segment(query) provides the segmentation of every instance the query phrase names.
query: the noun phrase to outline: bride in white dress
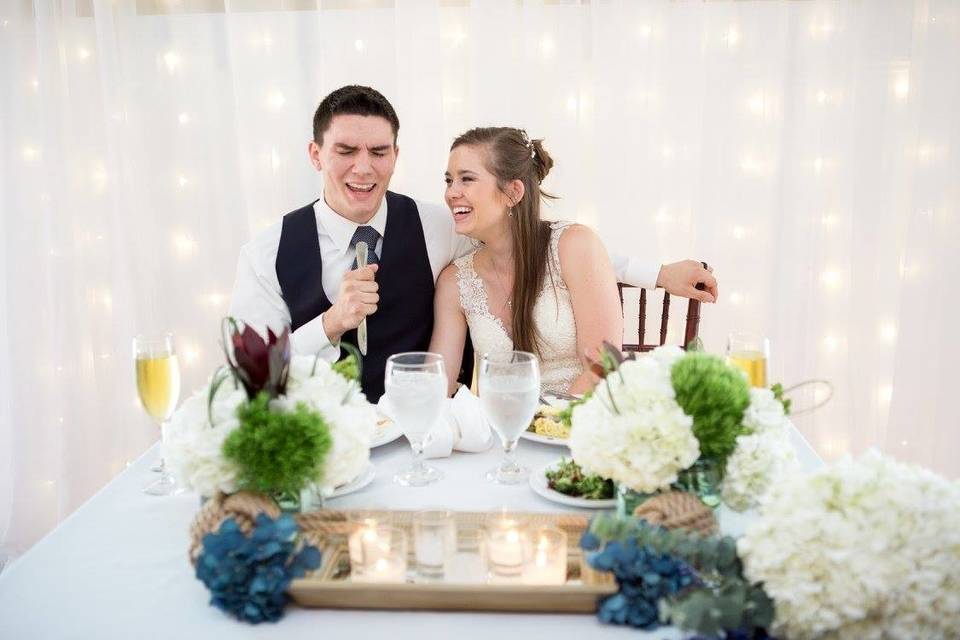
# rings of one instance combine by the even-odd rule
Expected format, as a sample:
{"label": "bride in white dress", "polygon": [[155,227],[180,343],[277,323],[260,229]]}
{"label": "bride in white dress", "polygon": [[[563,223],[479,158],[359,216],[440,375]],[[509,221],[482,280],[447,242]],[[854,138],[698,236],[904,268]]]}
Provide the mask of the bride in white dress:
{"label": "bride in white dress", "polygon": [[595,356],[604,340],[620,347],[622,340],[622,316],[614,271],[605,249],[593,230],[579,224],[543,221],[540,217],[541,199],[554,197],[540,190],[540,184],[554,163],[539,140],[530,141],[522,130],[509,127],[472,129],[454,140],[448,161],[445,200],[454,217],[456,232],[480,242],[482,247],[445,268],[436,283],[433,335],[429,351],[442,353],[446,361],[450,393],[454,393],[468,326],[476,353],[517,350],[535,353],[540,361],[542,392],[583,393],[597,382],[587,366],[586,356]]}

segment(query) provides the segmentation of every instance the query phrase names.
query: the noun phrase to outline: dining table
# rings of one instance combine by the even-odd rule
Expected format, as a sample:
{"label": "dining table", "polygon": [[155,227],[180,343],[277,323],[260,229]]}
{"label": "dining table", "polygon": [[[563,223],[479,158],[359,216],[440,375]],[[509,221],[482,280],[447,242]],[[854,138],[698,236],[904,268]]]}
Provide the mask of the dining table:
{"label": "dining table", "polygon": [[[200,506],[200,496],[187,492],[176,496],[154,497],[141,492],[153,477],[151,466],[161,454],[157,443],[0,573],[0,640],[145,638],[157,640],[275,638],[284,640],[334,638],[421,640],[444,637],[485,640],[513,638],[585,639],[622,637],[668,639],[690,637],[667,626],[650,632],[602,623],[592,614],[406,610],[310,609],[291,604],[278,622],[253,625],[233,619],[209,604],[210,594],[196,577],[188,556],[190,525]],[[423,487],[400,486],[391,481],[395,473],[411,464],[412,454],[405,437],[372,449],[373,481],[354,492],[325,501],[329,509],[362,509],[491,511],[498,510],[588,514],[592,511],[559,504],[536,494],[528,483],[501,485],[486,481],[483,473],[498,464],[504,454],[498,443],[481,453],[455,452],[449,457],[428,461],[445,475],[439,482]],[[564,446],[521,440],[517,452],[519,461],[536,472],[570,452]],[[722,533],[737,536],[758,516],[754,512],[736,513],[721,505],[717,513]],[[824,463],[797,429],[791,425],[791,438],[803,470],[814,470]]]}

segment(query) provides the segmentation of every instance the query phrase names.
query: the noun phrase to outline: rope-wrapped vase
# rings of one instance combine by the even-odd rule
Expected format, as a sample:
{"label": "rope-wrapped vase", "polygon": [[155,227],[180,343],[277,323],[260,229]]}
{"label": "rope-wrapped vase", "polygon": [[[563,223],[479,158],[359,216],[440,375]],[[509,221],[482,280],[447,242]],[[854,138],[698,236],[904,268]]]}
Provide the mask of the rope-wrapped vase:
{"label": "rope-wrapped vase", "polygon": [[634,511],[634,515],[645,520],[651,524],[670,529],[685,529],[697,532],[705,536],[714,534],[717,530],[717,522],[712,509],[708,507],[695,495],[690,493],[677,491],[670,491],[652,497],[637,506]]}

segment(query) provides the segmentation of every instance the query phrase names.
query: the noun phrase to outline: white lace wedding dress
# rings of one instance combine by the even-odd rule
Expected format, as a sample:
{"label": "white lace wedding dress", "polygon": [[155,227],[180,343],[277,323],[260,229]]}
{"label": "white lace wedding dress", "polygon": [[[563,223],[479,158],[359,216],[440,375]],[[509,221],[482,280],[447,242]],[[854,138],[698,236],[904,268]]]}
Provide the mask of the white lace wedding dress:
{"label": "white lace wedding dress", "polygon": [[[543,285],[534,306],[533,317],[542,339],[540,367],[542,392],[568,392],[569,386],[583,371],[577,352],[577,335],[570,295],[561,273],[558,247],[561,234],[571,222],[553,222],[551,226],[550,253],[548,264],[549,272],[545,274]],[[460,302],[468,323],[470,334],[477,357],[486,352],[509,351],[513,349],[513,341],[500,318],[489,310],[485,286],[473,267],[474,253],[455,260]]]}

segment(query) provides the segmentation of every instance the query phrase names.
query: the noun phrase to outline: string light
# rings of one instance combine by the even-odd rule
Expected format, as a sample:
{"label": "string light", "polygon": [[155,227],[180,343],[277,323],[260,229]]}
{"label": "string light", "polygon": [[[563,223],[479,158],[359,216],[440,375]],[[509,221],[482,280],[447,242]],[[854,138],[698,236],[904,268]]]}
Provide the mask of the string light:
{"label": "string light", "polygon": [[555,45],[553,39],[550,34],[544,34],[540,39],[539,46],[542,56],[545,60],[551,58],[555,50]]}
{"label": "string light", "polygon": [[649,39],[653,32],[652,26],[648,24],[642,24],[639,28],[638,33],[639,31],[639,36],[643,39]]}
{"label": "string light", "polygon": [[821,274],[820,279],[825,288],[829,290],[836,290],[842,285],[842,275],[839,270],[830,268],[825,270]]}
{"label": "string light", "polygon": [[449,37],[452,43],[452,47],[458,47],[464,42],[467,37],[466,33],[460,25],[456,25],[458,26],[450,33]]}
{"label": "string light", "polygon": [[724,40],[730,48],[734,48],[738,45],[740,38],[740,34],[735,26],[730,26],[726,32]]}
{"label": "string light", "polygon": [[189,344],[181,348],[181,352],[183,356],[185,363],[189,365],[192,364],[198,360],[200,356],[200,351],[195,345]]}
{"label": "string light", "polygon": [[185,125],[190,123],[190,118],[189,113],[183,112],[178,115],[178,121],[180,125]]}
{"label": "string light", "polygon": [[196,243],[192,236],[184,232],[175,232],[172,237],[172,241],[175,251],[182,257],[188,257],[193,254],[196,249]]}
{"label": "string light", "polygon": [[826,20],[820,23],[815,22],[811,24],[810,29],[811,36],[816,37],[828,37],[835,29],[834,25]]}
{"label": "string light", "polygon": [[103,191],[106,187],[108,180],[108,175],[105,169],[102,165],[96,165],[91,174],[91,181],[96,191]]}
{"label": "string light", "polygon": [[39,160],[41,156],[41,153],[39,148],[29,145],[22,146],[21,155],[25,162],[31,163]]}
{"label": "string light", "polygon": [[893,393],[893,385],[888,383],[883,383],[878,386],[877,394],[878,404],[882,410],[888,408],[891,402]]}
{"label": "string light", "polygon": [[897,336],[897,325],[891,321],[885,321],[880,324],[878,331],[880,339],[887,343],[891,343],[895,341]]}
{"label": "string light", "polygon": [[732,292],[729,297],[730,303],[734,305],[739,305],[743,303],[744,299],[743,293],[736,292]]}
{"label": "string light", "polygon": [[77,53],[79,60],[83,61],[87,60],[91,55],[89,50],[83,47],[78,49]]}
{"label": "string light", "polygon": [[185,189],[189,182],[187,178],[187,177],[181,174],[179,176],[177,181],[180,189]]}
{"label": "string light", "polygon": [[358,39],[354,41],[354,46],[357,52],[363,52],[365,45],[363,41],[364,40]]}
{"label": "string light", "polygon": [[742,226],[738,225],[734,225],[731,231],[732,237],[737,240],[741,240],[745,237],[747,233],[747,229]]}
{"label": "string light", "polygon": [[762,116],[765,111],[765,97],[762,91],[753,95],[748,101],[748,107],[750,111],[756,115]]}
{"label": "string light", "polygon": [[665,206],[661,206],[660,208],[654,217],[655,222],[660,225],[666,224],[672,221],[672,217]]}
{"label": "string light", "polygon": [[276,147],[271,148],[271,167],[274,172],[278,171],[281,165],[280,155]]}
{"label": "string light", "polygon": [[835,334],[829,333],[824,336],[823,343],[824,347],[828,353],[834,353],[838,351],[841,345],[841,340]]}
{"label": "string light", "polygon": [[897,98],[904,100],[909,96],[910,86],[909,72],[905,70],[894,73],[893,90]]}
{"label": "string light", "polygon": [[661,155],[664,160],[669,160],[673,158],[675,154],[673,147],[668,144],[664,144],[661,149]]}
{"label": "string light", "polygon": [[275,110],[279,110],[284,106],[286,101],[283,93],[279,91],[275,91],[270,93],[267,99],[267,103],[269,107]]}
{"label": "string light", "polygon": [[578,106],[578,99],[576,95],[572,94],[567,97],[566,105],[568,110],[573,113],[576,113]]}
{"label": "string light", "polygon": [[207,301],[211,306],[218,307],[222,306],[226,299],[224,295],[219,292],[215,291],[207,295],[206,298]]}
{"label": "string light", "polygon": [[40,82],[37,78],[33,78],[30,83],[32,87],[35,92],[39,91],[40,86]]}
{"label": "string light", "polygon": [[180,67],[182,60],[180,54],[175,51],[171,50],[163,54],[163,62],[169,74],[174,74]]}
{"label": "string light", "polygon": [[813,163],[813,167],[814,171],[818,174],[822,173],[824,166],[824,159],[821,157],[817,157]]}
{"label": "string light", "polygon": [[821,219],[821,224],[827,228],[831,228],[835,226],[838,222],[838,217],[833,214],[825,214]]}

